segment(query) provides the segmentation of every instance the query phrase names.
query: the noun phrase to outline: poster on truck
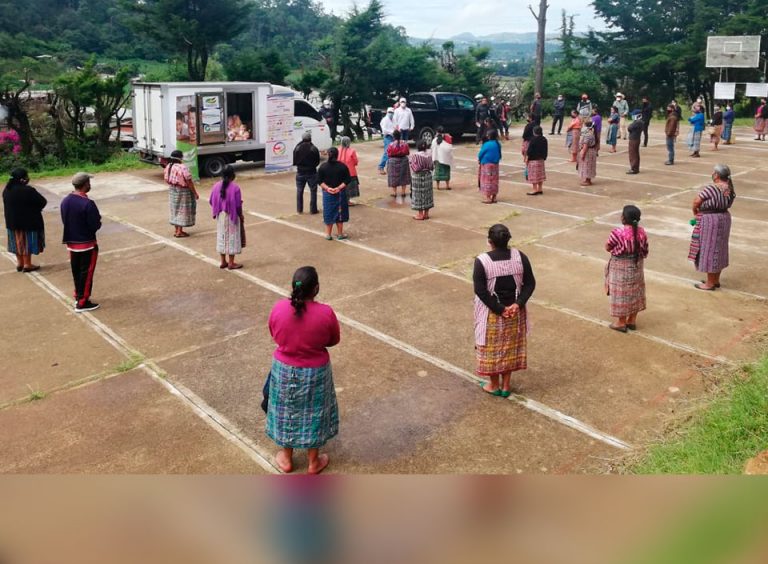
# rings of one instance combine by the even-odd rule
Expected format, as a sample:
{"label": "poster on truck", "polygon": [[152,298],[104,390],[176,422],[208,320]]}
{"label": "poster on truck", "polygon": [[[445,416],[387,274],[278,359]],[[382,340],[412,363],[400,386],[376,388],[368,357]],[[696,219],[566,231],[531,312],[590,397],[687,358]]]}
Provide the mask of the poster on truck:
{"label": "poster on truck", "polygon": [[195,105],[195,96],[178,96],[176,99],[176,138],[175,145],[177,149],[183,152],[184,156],[183,162],[188,168],[194,180],[199,180],[198,162],[197,155],[197,109]]}
{"label": "poster on truck", "polygon": [[278,172],[290,170],[292,166],[294,145],[293,140],[293,93],[287,92],[267,95],[267,130],[265,166],[267,172]]}

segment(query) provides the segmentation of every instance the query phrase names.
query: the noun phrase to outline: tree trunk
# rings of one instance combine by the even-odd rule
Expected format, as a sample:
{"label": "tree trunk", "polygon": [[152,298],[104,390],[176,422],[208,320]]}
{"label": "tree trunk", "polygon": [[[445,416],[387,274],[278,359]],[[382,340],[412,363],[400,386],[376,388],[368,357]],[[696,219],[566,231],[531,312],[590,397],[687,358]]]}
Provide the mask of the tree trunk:
{"label": "tree trunk", "polygon": [[534,13],[529,4],[529,9],[537,21],[538,26],[535,71],[535,92],[541,93],[543,88],[544,63],[546,34],[546,15],[548,7],[547,0],[540,0],[538,13]]}

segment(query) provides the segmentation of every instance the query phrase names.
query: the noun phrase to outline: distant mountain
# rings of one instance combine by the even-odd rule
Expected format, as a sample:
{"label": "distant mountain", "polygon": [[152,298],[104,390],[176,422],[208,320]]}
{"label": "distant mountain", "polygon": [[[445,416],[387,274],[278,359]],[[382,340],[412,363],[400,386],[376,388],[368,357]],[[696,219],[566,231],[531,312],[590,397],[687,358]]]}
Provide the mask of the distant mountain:
{"label": "distant mountain", "polygon": [[[478,44],[527,44],[536,43],[536,32],[517,33],[507,32],[498,33],[482,36],[477,36],[469,32],[465,32],[446,39],[436,38],[423,39],[419,38],[410,38],[412,42],[422,42],[427,41],[431,43],[443,43],[449,40],[457,43]],[[548,43],[558,38],[559,34],[547,34],[547,41]]]}
{"label": "distant mountain", "polygon": [[[466,32],[454,36],[448,39],[432,38],[428,39],[409,37],[411,45],[417,45],[426,43],[439,50],[446,41],[453,41],[456,53],[464,53],[471,47],[477,45],[490,48],[489,60],[499,62],[530,60],[535,57],[536,43],[536,33],[499,33],[482,36],[476,36],[471,33]],[[555,34],[547,35],[546,47],[548,54],[560,51],[559,35]]]}

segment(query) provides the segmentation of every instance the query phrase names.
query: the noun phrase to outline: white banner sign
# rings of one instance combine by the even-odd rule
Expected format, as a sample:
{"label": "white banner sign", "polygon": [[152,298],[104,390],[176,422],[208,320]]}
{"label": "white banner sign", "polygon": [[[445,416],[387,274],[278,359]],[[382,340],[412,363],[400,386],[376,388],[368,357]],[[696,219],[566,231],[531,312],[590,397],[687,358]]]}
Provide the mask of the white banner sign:
{"label": "white banner sign", "polygon": [[267,172],[277,172],[289,170],[292,166],[294,145],[293,141],[294,97],[293,92],[286,92],[267,95],[267,130],[265,168]]}
{"label": "white banner sign", "polygon": [[768,97],[768,83],[746,83],[746,97]]}
{"label": "white banner sign", "polygon": [[736,83],[730,83],[716,82],[714,86],[714,100],[731,100],[735,99],[735,93]]}

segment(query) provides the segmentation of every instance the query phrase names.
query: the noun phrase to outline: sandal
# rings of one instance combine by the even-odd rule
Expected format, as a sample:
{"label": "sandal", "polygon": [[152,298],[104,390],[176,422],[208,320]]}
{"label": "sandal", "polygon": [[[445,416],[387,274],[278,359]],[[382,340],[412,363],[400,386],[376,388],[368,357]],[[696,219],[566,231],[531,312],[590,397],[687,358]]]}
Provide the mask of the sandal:
{"label": "sandal", "polygon": [[507,398],[511,396],[512,392],[511,390],[502,390],[501,393],[501,397],[503,398]]}
{"label": "sandal", "polygon": [[231,265],[230,263],[227,267],[228,270],[234,270],[243,268],[243,265],[238,263],[232,263]]}
{"label": "sandal", "polygon": [[334,238],[330,235],[328,235],[324,238],[328,241],[334,240],[332,239]]}
{"label": "sandal", "polygon": [[345,240],[349,238],[350,237],[346,234],[340,234],[342,235],[338,235],[336,239],[340,241],[341,240]]}
{"label": "sandal", "polygon": [[713,291],[717,288],[714,286],[709,287],[704,284],[697,283],[693,285],[695,286],[694,287],[700,290],[709,291]]}
{"label": "sandal", "polygon": [[618,332],[627,333],[628,329],[626,325],[622,326],[611,324],[609,326],[610,330],[611,329]]}
{"label": "sandal", "polygon": [[222,262],[219,266],[220,269],[223,269],[227,268],[228,265],[225,261],[223,264]]}
{"label": "sandal", "polygon": [[496,390],[490,391],[485,389],[485,385],[482,381],[480,384],[481,389],[486,393],[492,396],[499,397],[503,394],[501,390],[497,388]]}
{"label": "sandal", "polygon": [[22,272],[28,273],[31,272],[36,271],[40,269],[40,266],[38,265],[33,265],[31,266],[22,268]]}

